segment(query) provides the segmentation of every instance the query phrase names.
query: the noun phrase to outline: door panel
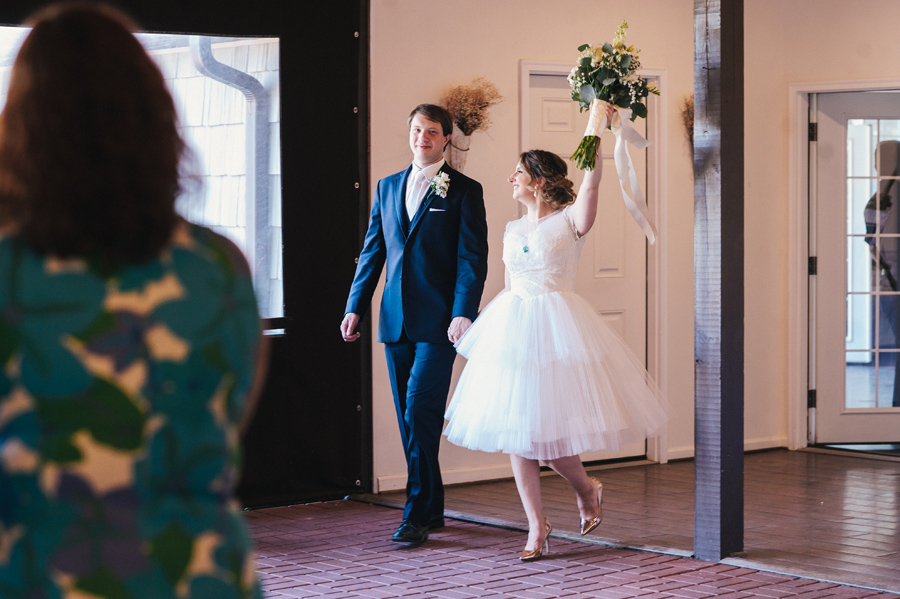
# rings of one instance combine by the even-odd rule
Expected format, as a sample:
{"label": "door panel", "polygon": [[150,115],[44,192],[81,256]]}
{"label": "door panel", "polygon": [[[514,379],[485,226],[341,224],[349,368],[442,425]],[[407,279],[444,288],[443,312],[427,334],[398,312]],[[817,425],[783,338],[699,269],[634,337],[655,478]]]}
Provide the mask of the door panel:
{"label": "door panel", "polygon": [[[644,234],[628,213],[623,202],[613,160],[615,137],[608,131],[602,138],[604,176],[600,188],[600,200],[597,219],[585,242],[576,279],[576,289],[617,332],[638,356],[646,357],[646,268],[647,254]],[[584,175],[569,158],[581,140],[588,120],[588,112],[580,113],[572,97],[566,77],[568,70],[552,75],[548,74],[552,69],[548,68],[539,75],[530,74],[528,137],[530,149],[537,148],[555,152],[568,163],[570,177],[578,190]],[[582,454],[582,460],[587,461],[645,455],[645,443],[639,442],[615,452],[598,451]],[[642,189],[646,190],[646,150],[640,151],[629,148]],[[646,119],[637,119],[632,126],[646,136]],[[648,118],[654,118],[652,104]]]}
{"label": "door panel", "polygon": [[874,443],[900,440],[900,394],[897,335],[900,324],[898,253],[897,177],[900,140],[900,92],[855,92],[817,95],[818,140],[816,174],[817,199],[815,231],[818,254],[818,270],[814,288],[817,306],[815,361],[817,404],[814,439],[818,443]]}

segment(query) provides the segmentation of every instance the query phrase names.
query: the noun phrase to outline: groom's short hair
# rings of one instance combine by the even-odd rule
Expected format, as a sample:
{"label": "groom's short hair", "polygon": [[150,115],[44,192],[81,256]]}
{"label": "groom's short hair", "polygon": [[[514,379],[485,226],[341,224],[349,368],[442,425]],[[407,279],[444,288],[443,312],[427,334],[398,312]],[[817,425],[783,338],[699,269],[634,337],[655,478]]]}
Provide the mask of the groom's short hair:
{"label": "groom's short hair", "polygon": [[445,108],[441,106],[432,104],[420,104],[411,112],[408,118],[408,126],[410,126],[413,118],[416,114],[420,114],[425,118],[431,121],[439,123],[442,127],[443,135],[447,136],[452,134],[453,126],[453,118],[450,112]]}

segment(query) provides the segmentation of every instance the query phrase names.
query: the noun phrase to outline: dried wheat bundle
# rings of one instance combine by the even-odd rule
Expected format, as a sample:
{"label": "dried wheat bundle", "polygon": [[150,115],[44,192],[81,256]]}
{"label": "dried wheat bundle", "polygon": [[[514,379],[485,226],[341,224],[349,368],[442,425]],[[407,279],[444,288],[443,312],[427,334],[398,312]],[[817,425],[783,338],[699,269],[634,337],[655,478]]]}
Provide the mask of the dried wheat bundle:
{"label": "dried wheat bundle", "polygon": [[488,112],[489,108],[503,99],[496,86],[484,78],[480,76],[467,86],[459,86],[452,89],[444,96],[443,103],[453,117],[455,123],[461,132],[468,137],[476,131],[486,130],[491,123]]}

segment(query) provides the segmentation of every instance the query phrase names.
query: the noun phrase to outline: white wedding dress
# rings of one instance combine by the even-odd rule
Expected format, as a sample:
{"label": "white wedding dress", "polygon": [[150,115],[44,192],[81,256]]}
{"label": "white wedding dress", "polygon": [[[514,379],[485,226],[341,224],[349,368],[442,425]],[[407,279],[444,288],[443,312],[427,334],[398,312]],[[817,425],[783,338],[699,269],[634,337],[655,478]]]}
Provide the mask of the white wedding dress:
{"label": "white wedding dress", "polygon": [[503,241],[503,258],[509,277],[509,286],[486,307],[455,347],[468,360],[445,414],[449,422],[444,433],[453,444],[489,452],[501,451],[532,459],[554,459],[594,450],[611,450],[655,434],[667,420],[665,399],[642,365],[616,333],[574,289],[578,260],[585,238],[578,237],[566,207],[532,223],[525,216],[507,225]]}

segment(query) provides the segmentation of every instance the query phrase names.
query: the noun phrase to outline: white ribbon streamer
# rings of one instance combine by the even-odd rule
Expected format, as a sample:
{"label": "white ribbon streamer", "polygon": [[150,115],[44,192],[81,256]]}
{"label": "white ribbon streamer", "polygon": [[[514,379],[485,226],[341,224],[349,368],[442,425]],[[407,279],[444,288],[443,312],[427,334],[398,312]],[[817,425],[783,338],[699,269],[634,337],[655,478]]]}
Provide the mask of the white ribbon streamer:
{"label": "white ribbon streamer", "polygon": [[[609,125],[616,138],[614,153],[614,160],[624,202],[629,212],[645,234],[651,245],[655,243],[657,232],[649,216],[649,209],[639,184],[627,144],[630,143],[641,151],[652,143],[630,126],[631,109],[617,107]],[[592,103],[589,121],[585,134],[600,137],[607,126],[606,107],[607,102],[596,100]]]}

